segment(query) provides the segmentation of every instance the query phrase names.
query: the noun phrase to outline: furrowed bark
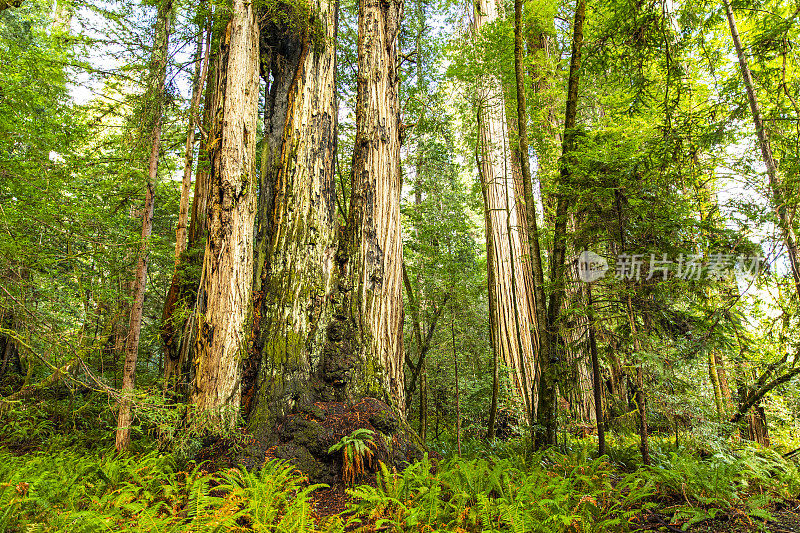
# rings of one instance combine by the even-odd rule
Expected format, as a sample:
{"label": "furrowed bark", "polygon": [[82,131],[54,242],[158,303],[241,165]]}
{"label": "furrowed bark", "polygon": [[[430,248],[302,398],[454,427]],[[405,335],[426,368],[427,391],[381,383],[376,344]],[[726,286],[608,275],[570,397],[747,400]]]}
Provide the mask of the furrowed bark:
{"label": "furrowed bark", "polygon": [[[244,375],[244,404],[251,428],[265,428],[297,406],[319,399],[319,382],[325,326],[329,316],[327,304],[334,264],[336,219],[335,160],[337,112],[334,83],[335,65],[335,40],[338,1],[316,0],[311,11],[312,20],[297,34],[271,20],[262,29],[262,75],[268,82],[258,219],[256,266],[253,289],[254,296],[252,321],[253,341]],[[314,33],[314,26],[324,28],[324,34]]]}
{"label": "furrowed bark", "polygon": [[241,397],[240,371],[245,353],[249,326],[247,322],[253,275],[253,239],[256,204],[255,144],[259,89],[258,70],[259,45],[257,20],[253,5],[241,0],[234,0],[231,19],[228,23],[221,47],[226,60],[220,62],[219,68],[225,81],[222,113],[215,122],[211,135],[210,203],[208,214],[208,233],[198,300],[197,333],[194,356],[195,378],[192,398],[195,410],[193,422],[196,428],[219,434],[236,427]]}
{"label": "furrowed bark", "polygon": [[119,404],[115,447],[118,452],[127,449],[130,443],[130,426],[132,422],[132,414],[130,396],[133,392],[140,336],[149,257],[149,240],[152,230],[152,223],[154,208],[154,186],[156,181],[161,144],[162,104],[166,73],[168,48],[172,10],[172,0],[167,0],[159,4],[158,9],[150,71],[150,86],[146,100],[151,109],[150,120],[152,124],[150,135],[150,148],[144,210],[142,216],[142,225],[136,272],[133,285],[133,294],[128,332],[125,347],[125,358],[123,374],[122,395]]}
{"label": "furrowed bark", "polygon": [[[531,395],[535,380],[535,358],[531,332],[535,321],[524,278],[525,267],[522,258],[528,255],[521,232],[522,223],[519,211],[508,143],[503,96],[496,76],[488,75],[483,77],[479,91],[478,132],[478,168],[481,178],[487,215],[487,243],[491,238],[493,255],[486,265],[494,270],[489,273],[490,285],[490,299],[495,305],[490,317],[493,331],[493,348],[510,371],[513,386],[528,420],[535,409],[535,399]],[[482,27],[498,19],[498,6],[494,0],[483,0],[475,3],[475,31],[480,32]]]}
{"label": "furrowed bark", "polygon": [[356,116],[356,136],[354,145],[352,185],[347,227],[344,231],[337,256],[337,284],[334,294],[333,319],[328,327],[322,375],[331,399],[352,401],[361,397],[372,396],[387,401],[403,415],[405,410],[403,362],[402,246],[400,220],[401,173],[400,168],[400,122],[398,94],[400,80],[398,74],[397,43],[403,8],[403,0],[359,0],[358,70]]}

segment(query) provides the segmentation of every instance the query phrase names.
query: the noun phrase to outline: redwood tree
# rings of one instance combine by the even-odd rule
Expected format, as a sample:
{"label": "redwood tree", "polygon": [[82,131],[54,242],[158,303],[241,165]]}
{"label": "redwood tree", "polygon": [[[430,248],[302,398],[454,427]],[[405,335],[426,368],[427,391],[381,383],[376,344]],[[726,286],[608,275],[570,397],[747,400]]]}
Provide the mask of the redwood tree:
{"label": "redwood tree", "polygon": [[258,23],[254,6],[241,0],[234,0],[231,16],[223,33],[216,77],[219,83],[217,90],[222,93],[222,112],[217,114],[210,135],[210,164],[208,223],[208,233],[197,303],[197,335],[194,354],[195,377],[192,398],[195,411],[194,426],[221,433],[235,425],[241,398],[241,363],[246,350],[247,316],[250,306],[253,269],[253,234],[256,209],[256,176],[255,167],[256,129],[259,87],[258,69],[259,57]]}
{"label": "redwood tree", "polygon": [[161,147],[162,105],[167,65],[167,57],[172,11],[172,0],[165,0],[158,5],[149,75],[149,86],[145,100],[145,124],[150,126],[148,134],[150,150],[148,160],[145,199],[145,204],[142,213],[142,225],[139,249],[132,294],[132,300],[128,330],[125,345],[125,359],[123,373],[122,397],[119,401],[119,407],[115,446],[118,451],[126,449],[130,443],[130,426],[132,421],[131,398],[134,386],[148,267],[149,239],[151,234],[154,208],[154,190]]}
{"label": "redwood tree", "polygon": [[287,25],[286,20],[267,20],[262,27],[262,76],[267,80],[257,238],[252,325],[253,342],[244,372],[245,406],[251,427],[266,427],[296,406],[317,399],[318,389],[316,375],[319,370],[328,307],[326,303],[334,261],[336,229],[336,197],[334,169],[336,141],[337,107],[334,88],[337,0],[316,0],[311,9],[300,9]]}
{"label": "redwood tree", "polygon": [[403,8],[402,0],[360,0],[359,7],[356,122],[351,193],[347,224],[342,234],[335,260],[335,285],[332,295],[332,318],[327,328],[321,373],[326,399],[351,401],[366,396],[384,399],[403,413],[404,401],[403,351],[402,254],[400,207],[401,180],[400,157],[401,133],[398,94],[399,85],[397,44]]}
{"label": "redwood tree", "polygon": [[[510,377],[527,416],[534,412],[535,399],[533,395],[535,379],[534,327],[537,321],[531,291],[530,266],[523,228],[524,221],[520,212],[510,147],[504,100],[498,78],[490,73],[480,79],[478,114],[478,144],[476,155],[485,205],[491,336],[494,351],[510,371]],[[500,18],[499,7],[495,0],[484,0],[475,3],[475,27],[477,31]]]}

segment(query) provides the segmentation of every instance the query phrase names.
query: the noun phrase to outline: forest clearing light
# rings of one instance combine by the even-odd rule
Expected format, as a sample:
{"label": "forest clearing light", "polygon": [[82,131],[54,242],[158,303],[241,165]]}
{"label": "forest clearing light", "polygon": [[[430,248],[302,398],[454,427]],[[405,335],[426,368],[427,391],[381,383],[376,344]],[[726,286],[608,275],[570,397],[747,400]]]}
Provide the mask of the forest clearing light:
{"label": "forest clearing light", "polygon": [[[666,281],[672,272],[675,278],[686,280],[713,279],[730,279],[729,273],[732,269],[737,279],[743,276],[755,276],[759,274],[763,258],[756,256],[737,255],[718,252],[706,255],[681,253],[676,257],[670,257],[665,253],[659,254],[634,254],[622,253],[615,258],[613,271],[615,279],[639,280],[643,278],[648,280],[659,277]],[[587,250],[577,256],[578,276],[583,282],[592,282],[603,278],[610,269],[608,261],[600,255]]]}

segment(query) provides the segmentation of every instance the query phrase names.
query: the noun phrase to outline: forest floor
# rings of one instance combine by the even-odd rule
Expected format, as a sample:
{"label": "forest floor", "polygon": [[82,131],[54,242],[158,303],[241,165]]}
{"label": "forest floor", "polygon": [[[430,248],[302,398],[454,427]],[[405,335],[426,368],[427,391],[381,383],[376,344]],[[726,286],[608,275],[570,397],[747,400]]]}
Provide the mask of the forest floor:
{"label": "forest floor", "polygon": [[[652,436],[653,466],[641,466],[636,435],[613,433],[606,456],[596,457],[596,441],[589,437],[564,439],[561,447],[532,454],[525,438],[462,440],[462,455],[448,436],[430,443],[433,460],[427,455],[403,469],[368,460],[354,487],[343,484],[342,452],[323,453],[352,426],[362,429],[385,427],[376,405],[362,405],[354,422],[343,429],[336,406],[328,406],[321,429],[309,424],[323,416],[308,412],[293,424],[307,429],[306,448],[316,451],[336,478],[320,488],[296,462],[273,460],[250,472],[225,459],[237,448],[219,442],[191,456],[159,448],[160,443],[141,431],[128,454],[113,454],[113,434],[102,423],[106,407],[98,401],[76,399],[56,412],[44,401],[11,410],[0,425],[0,532],[49,531],[203,532],[208,531],[261,531],[361,533],[394,532],[513,532],[560,533],[646,531],[711,533],[800,533],[800,463],[783,455],[798,444],[762,448],[745,442],[697,438],[678,446],[668,437]],[[297,520],[308,524],[299,530]]]}
{"label": "forest floor", "polygon": [[[690,525],[685,525],[687,520],[676,520],[676,514],[680,512],[684,502],[675,502],[671,504],[661,501],[659,506],[641,513],[632,520],[632,533],[649,531],[683,533],[751,533],[761,532],[774,533],[800,533],[800,498],[780,501],[770,504],[767,510],[773,519],[764,520],[752,517],[746,510],[733,507],[715,516]],[[343,483],[337,483],[329,487],[316,491],[311,495],[312,508],[315,514],[322,519],[335,516],[347,517],[349,505],[354,501]],[[357,526],[352,526],[347,530],[362,533],[370,533],[389,530],[384,528],[376,529],[374,519]],[[376,486],[376,478],[372,475],[370,479],[365,479],[361,482],[372,486]]]}
{"label": "forest floor", "polygon": [[[676,512],[680,510],[681,505],[661,506],[642,512],[633,522],[632,533],[649,531],[660,532],[689,533],[754,533],[758,532],[777,533],[800,533],[800,499],[789,499],[771,504],[768,509],[773,519],[769,520],[754,519],[743,509],[732,508],[709,519],[682,528],[685,521],[674,521]],[[348,506],[354,501],[344,484],[338,483],[330,487],[315,491],[312,495],[312,507],[316,515],[321,518],[336,516],[347,516]],[[347,528],[358,533],[371,533],[384,530],[375,528],[374,520],[356,527]],[[368,482],[375,486],[374,477]]]}
{"label": "forest floor", "polygon": [[655,531],[682,533],[686,532],[695,533],[750,533],[759,532],[782,533],[800,533],[800,500],[789,500],[771,505],[769,511],[774,519],[764,521],[755,519],[742,510],[733,509],[712,519],[708,519],[690,526],[686,529],[682,529],[680,524],[672,524],[674,513],[666,509],[654,509],[642,514],[642,522],[638,528],[633,529],[634,532]]}

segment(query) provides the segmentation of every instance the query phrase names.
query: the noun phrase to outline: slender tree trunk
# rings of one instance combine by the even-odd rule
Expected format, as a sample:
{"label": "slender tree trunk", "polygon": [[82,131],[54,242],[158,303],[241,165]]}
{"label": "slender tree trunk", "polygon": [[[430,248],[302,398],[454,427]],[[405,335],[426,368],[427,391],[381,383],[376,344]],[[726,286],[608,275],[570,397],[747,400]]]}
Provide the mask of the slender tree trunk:
{"label": "slender tree trunk", "polygon": [[424,337],[422,331],[422,322],[420,316],[420,302],[415,298],[412,285],[406,269],[405,263],[402,267],[403,281],[412,314],[412,325],[418,354],[416,364],[408,354],[406,354],[406,363],[411,370],[411,381],[406,390],[406,408],[410,409],[413,396],[424,365],[427,354],[430,349],[434,334],[439,320],[451,296],[452,292],[446,294],[438,306],[434,306],[434,311]]}
{"label": "slender tree trunk", "polygon": [[420,389],[419,427],[419,436],[422,443],[426,443],[428,423],[428,390],[427,367],[427,361],[423,361],[422,364],[423,365],[421,378]]}
{"label": "slender tree trunk", "polygon": [[765,411],[760,402],[763,395],[754,390],[751,390],[742,383],[739,384],[739,409],[735,416],[731,420],[732,423],[739,426],[740,437],[757,443],[763,446],[769,446],[769,437]]}
{"label": "slender tree trunk", "polygon": [[559,325],[564,291],[567,217],[569,199],[565,189],[571,179],[572,153],[575,149],[575,132],[583,39],[583,29],[586,5],[585,0],[578,0],[574,19],[572,47],[562,150],[561,169],[557,193],[553,248],[550,264],[550,283],[552,287],[547,308],[547,316],[545,321],[548,352],[547,360],[542,355],[541,362],[542,370],[539,388],[539,411],[537,419],[537,430],[534,440],[534,446],[539,449],[556,443],[557,419],[556,385],[559,344],[560,344]]}
{"label": "slender tree trunk", "polygon": [[117,451],[122,451],[128,448],[130,441],[130,427],[132,420],[131,397],[134,388],[136,366],[140,336],[148,266],[149,246],[154,208],[154,187],[156,182],[161,143],[162,105],[166,73],[172,6],[171,0],[167,0],[159,4],[156,24],[150,74],[151,85],[147,99],[151,112],[152,130],[150,134],[151,147],[148,164],[145,204],[142,216],[142,226],[128,332],[125,348],[125,358],[122,389],[123,396],[119,403],[119,407],[115,445]]}
{"label": "slender tree trunk", "polygon": [[[141,235],[141,241],[134,283],[133,299],[125,348],[125,360],[123,369],[122,386],[123,398],[119,401],[119,406],[115,446],[118,452],[127,449],[130,443],[130,427],[132,420],[131,401],[130,396],[133,392],[135,381],[135,374],[141,329],[142,315],[146,283],[149,249],[149,239],[152,229],[152,221],[154,206],[153,183],[148,181],[146,188],[146,194]],[[151,165],[157,166],[158,153],[160,141],[155,141],[156,137],[160,137],[160,124],[154,134],[153,151],[155,155],[151,157]]]}
{"label": "slender tree trunk", "polygon": [[456,428],[457,446],[458,454],[461,455],[461,415],[460,398],[459,375],[458,357],[455,343],[456,341],[454,323],[454,316],[451,310],[451,337],[453,357],[454,364],[455,384],[456,416]]}
{"label": "slender tree trunk", "polygon": [[[637,362],[636,375],[636,384],[635,399],[638,411],[638,427],[640,439],[640,449],[643,465],[651,465],[649,451],[649,434],[647,422],[646,394],[644,388],[644,380],[643,369],[641,360]],[[638,336],[635,317],[633,310],[630,294],[627,299],[627,304],[632,336],[635,350],[637,354],[637,359],[641,359],[641,347]]]}
{"label": "slender tree trunk", "polygon": [[709,350],[708,355],[708,365],[709,375],[713,389],[716,409],[718,417],[720,421],[724,420],[725,411],[721,385],[716,363],[716,357],[713,351]]}
{"label": "slender tree trunk", "polygon": [[598,437],[598,456],[603,456],[606,452],[604,416],[602,397],[602,384],[597,350],[596,337],[596,328],[594,320],[594,304],[591,289],[591,285],[587,283],[587,304],[589,327],[589,347],[592,367],[593,379],[593,393],[596,417],[596,425]]}
{"label": "slender tree trunk", "polygon": [[[206,236],[208,228],[208,207],[210,192],[210,179],[212,168],[211,156],[213,148],[217,142],[217,138],[212,135],[215,120],[223,110],[224,104],[223,99],[224,95],[225,69],[223,65],[224,54],[222,49],[224,45],[222,41],[223,35],[220,31],[213,33],[210,22],[207,32],[208,46],[208,67],[205,79],[205,93],[204,98],[200,149],[198,151],[198,163],[195,178],[193,199],[191,205],[191,213],[188,234],[188,245],[190,250],[193,245],[200,245]],[[190,258],[201,266],[204,257]]]}
{"label": "slender tree trunk", "polygon": [[717,372],[720,382],[720,386],[723,398],[723,403],[727,410],[731,406],[732,396],[728,380],[725,358],[721,352],[715,355]]}
{"label": "slender tree trunk", "polygon": [[328,327],[322,377],[333,399],[353,401],[366,395],[383,399],[395,407],[403,417],[405,409],[403,356],[402,247],[400,216],[401,171],[400,166],[400,119],[397,44],[403,8],[402,0],[359,0],[358,68],[356,114],[356,135],[354,144],[352,185],[347,227],[344,231],[337,256],[333,319]]}
{"label": "slender tree trunk", "polygon": [[186,250],[188,239],[187,228],[194,156],[195,133],[200,101],[205,83],[211,44],[210,34],[206,40],[204,30],[201,26],[201,32],[198,40],[195,58],[196,67],[194,77],[193,89],[189,112],[184,161],[184,170],[182,182],[178,221],[176,230],[175,263],[176,269],[179,265],[181,254]]}
{"label": "slender tree trunk", "polygon": [[[199,279],[194,279],[186,273],[202,263],[202,258],[196,254],[186,254],[187,249],[197,245],[198,228],[206,216],[198,217],[198,211],[205,211],[206,199],[204,195],[205,186],[204,181],[209,172],[204,166],[204,150],[201,144],[194,188],[195,192],[192,211],[191,226],[194,230],[192,236],[189,235],[189,199],[192,182],[195,136],[198,119],[199,105],[208,76],[212,39],[211,28],[205,31],[205,40],[201,33],[195,58],[196,68],[187,131],[184,171],[182,183],[178,222],[176,233],[175,268],[162,313],[161,336],[164,347],[164,391],[176,389],[181,379],[187,348],[181,349],[183,338],[181,334],[186,322],[181,323],[175,311],[183,300],[187,309],[193,309]],[[203,127],[208,128],[211,121],[204,118],[209,114],[204,110]],[[206,91],[211,95],[214,91],[213,82]],[[205,107],[210,107],[211,98],[207,97]]]}
{"label": "slender tree trunk", "polygon": [[796,294],[800,297],[800,266],[794,229],[791,217],[787,211],[786,201],[782,185],[779,180],[777,166],[775,162],[767,133],[765,129],[755,88],[742,44],[739,35],[733,11],[729,0],[723,0],[732,38],[738,57],[740,69],[745,86],[763,162],[767,170],[769,184],[773,197],[773,206],[778,217],[779,226],[783,234],[790,262],[790,267],[794,281]]}
{"label": "slender tree trunk", "polygon": [[211,153],[210,200],[208,219],[208,232],[198,303],[198,327],[194,358],[195,372],[193,402],[195,410],[194,426],[217,434],[231,429],[236,425],[241,396],[240,369],[245,353],[249,327],[247,317],[250,306],[253,271],[253,239],[256,204],[255,146],[259,88],[258,70],[259,60],[258,25],[253,5],[240,0],[234,0],[231,18],[225,31],[225,42],[221,43],[223,58],[219,65],[224,82],[223,111],[211,131],[213,146]]}
{"label": "slender tree trunk", "polygon": [[[334,82],[336,50],[335,45],[338,5],[336,0],[314,0],[312,12],[313,19],[299,35],[273,21],[268,21],[262,29],[262,75],[267,82],[264,143],[262,147],[262,166],[258,213],[257,249],[253,291],[254,297],[252,322],[253,342],[243,376],[244,395],[243,403],[251,428],[270,428],[276,420],[298,407],[322,398],[321,383],[316,377],[321,370],[325,328],[330,316],[328,305],[336,252],[335,241],[337,225],[335,175],[337,108]],[[320,37],[312,32],[314,23],[326,29]]]}
{"label": "slender tree trunk", "polygon": [[[523,226],[518,208],[518,202],[509,148],[503,95],[496,75],[486,75],[481,81],[478,97],[478,168],[484,192],[487,242],[491,239],[491,258],[486,265],[493,270],[487,275],[491,281],[489,300],[494,303],[491,315],[493,349],[509,370],[513,391],[521,401],[526,418],[530,421],[535,408],[535,398],[531,394],[535,387],[536,361],[532,333],[535,322],[530,301],[524,278],[525,267],[523,259],[527,254],[521,230]],[[478,34],[484,26],[499,18],[498,6],[495,0],[482,0],[475,3],[475,29]]]}

